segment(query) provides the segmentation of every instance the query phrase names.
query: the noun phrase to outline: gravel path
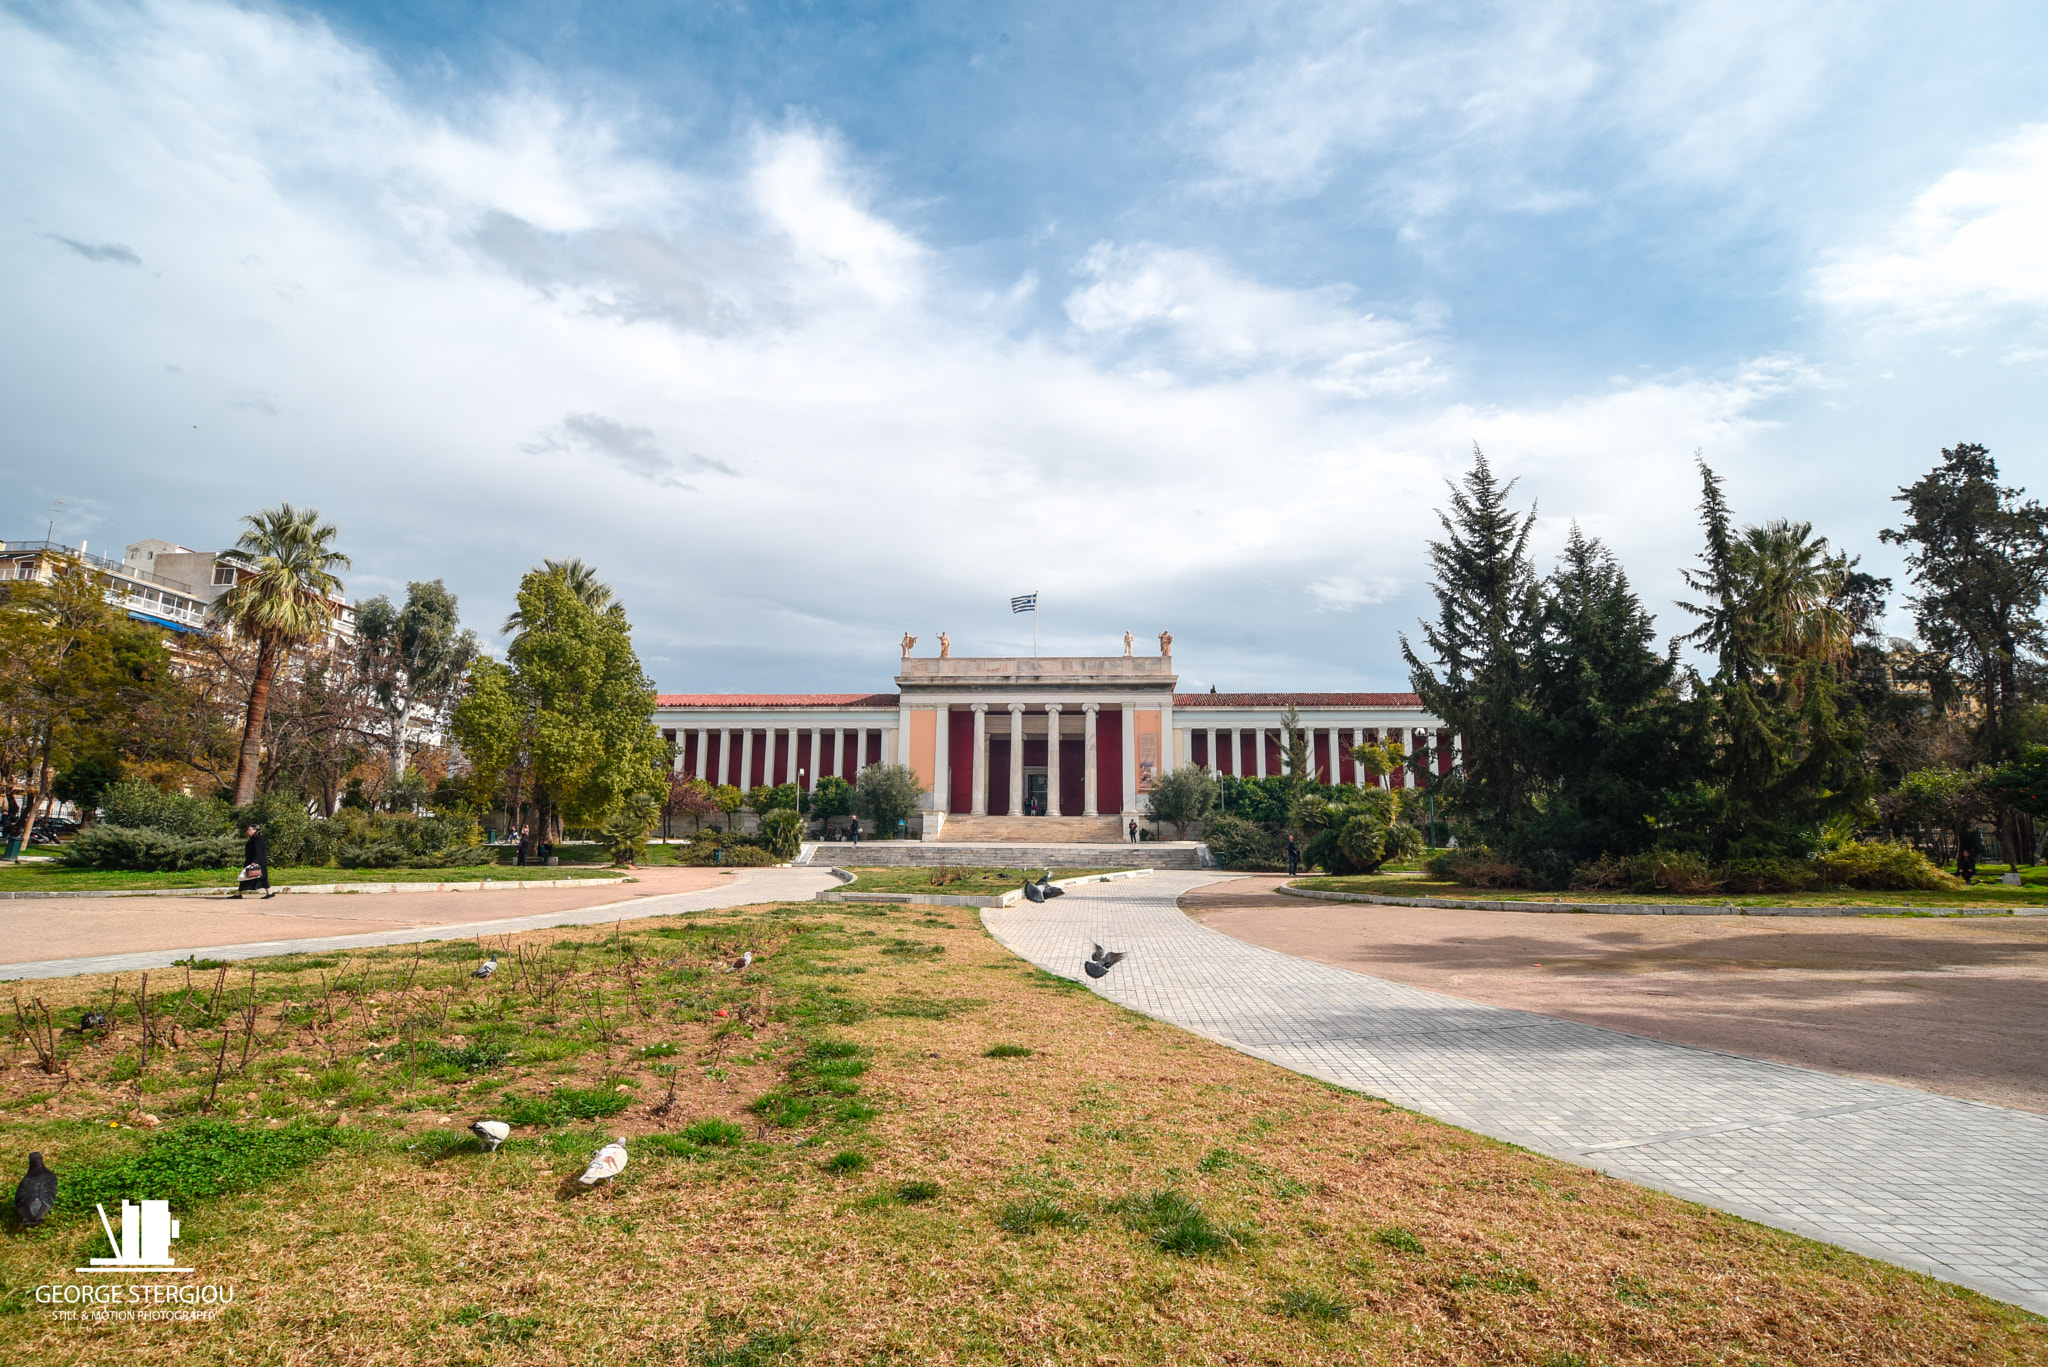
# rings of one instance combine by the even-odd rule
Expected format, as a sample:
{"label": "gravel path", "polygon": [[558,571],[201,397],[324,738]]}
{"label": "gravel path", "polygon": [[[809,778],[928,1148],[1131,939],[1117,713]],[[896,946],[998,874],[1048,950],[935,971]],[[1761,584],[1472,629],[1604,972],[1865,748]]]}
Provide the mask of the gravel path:
{"label": "gravel path", "polygon": [[999,941],[1040,968],[1083,981],[1080,966],[1095,941],[1130,955],[1093,988],[1111,1000],[1298,1072],[1387,1099],[1440,1119],[1744,1216],[1942,1277],[2048,1314],[2048,1117],[1794,1067],[1465,1000],[1297,958],[1228,937],[1189,918],[1177,906],[1180,893],[1221,880],[1215,874],[1161,873],[1147,881],[1079,887],[1052,904],[984,912],[984,922]]}
{"label": "gravel path", "polygon": [[[591,890],[568,906],[515,915],[550,893],[488,893],[396,894],[367,899],[337,894],[280,899],[268,904],[250,901],[230,905],[250,908],[275,907],[276,913],[247,914],[232,924],[285,933],[282,937],[209,944],[186,938],[182,944],[0,964],[0,979],[45,978],[160,968],[187,956],[230,960],[508,934],[527,930],[699,912],[772,901],[809,901],[815,892],[840,885],[826,870],[761,868],[721,875],[709,885],[676,892],[643,889],[638,885],[613,885]],[[408,922],[371,930],[356,930],[364,917],[385,914],[389,905],[409,896],[435,899]],[[7,903],[10,908],[40,908],[38,916],[69,916],[71,903]],[[157,905],[156,899],[110,899],[111,905],[133,914],[137,908]],[[12,944],[32,947],[38,941],[17,928]],[[157,927],[137,927],[154,943],[167,938]],[[216,917],[218,905],[187,899]],[[316,909],[308,905],[330,899],[334,905]],[[217,926],[218,921],[208,920],[194,925]],[[175,912],[159,907],[159,916]],[[620,897],[630,888],[638,895]]]}

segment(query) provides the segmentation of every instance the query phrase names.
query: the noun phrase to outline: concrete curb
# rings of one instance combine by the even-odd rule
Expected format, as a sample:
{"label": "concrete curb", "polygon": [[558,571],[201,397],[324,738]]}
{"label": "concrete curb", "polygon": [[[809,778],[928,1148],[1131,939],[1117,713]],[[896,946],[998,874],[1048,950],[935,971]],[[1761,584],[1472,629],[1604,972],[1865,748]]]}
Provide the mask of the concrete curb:
{"label": "concrete curb", "polygon": [[1816,917],[1848,918],[1878,915],[1915,915],[1932,917],[2015,916],[2048,916],[2048,907],[1981,908],[1905,906],[1831,907],[1739,907],[1734,905],[1581,903],[1406,897],[1307,890],[1282,883],[1276,890],[1283,894],[1305,898],[1393,906],[1547,913],[1582,913],[1624,915],[1689,916]]}
{"label": "concrete curb", "polygon": [[[585,879],[493,880],[450,883],[421,882],[349,883],[280,886],[271,890],[274,894],[381,894],[407,892],[430,892],[497,891],[560,888],[567,885],[601,886],[638,881],[628,876]],[[27,900],[126,897],[230,898],[234,889],[200,887],[181,889],[131,889],[96,891],[0,891],[0,900]]]}
{"label": "concrete curb", "polygon": [[[937,894],[861,893],[828,890],[813,894],[813,901],[851,903],[885,903],[971,907],[987,909],[1009,907],[1023,898],[1022,888],[1018,888],[996,896],[974,896]],[[1143,868],[1054,880],[1052,886],[1062,888],[1091,883],[1116,881],[1152,875],[1156,870]],[[834,867],[830,872],[852,882],[856,876]]]}

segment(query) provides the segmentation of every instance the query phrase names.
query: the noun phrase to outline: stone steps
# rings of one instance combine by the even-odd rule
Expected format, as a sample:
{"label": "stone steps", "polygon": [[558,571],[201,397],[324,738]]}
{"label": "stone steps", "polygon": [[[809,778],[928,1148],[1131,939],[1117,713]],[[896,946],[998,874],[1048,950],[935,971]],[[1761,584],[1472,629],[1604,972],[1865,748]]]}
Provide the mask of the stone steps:
{"label": "stone steps", "polygon": [[1114,844],[1124,842],[1126,831],[1123,818],[1113,815],[1092,817],[1070,816],[1052,817],[947,815],[934,843],[1013,842],[1033,844],[1076,843]]}
{"label": "stone steps", "polygon": [[828,841],[808,847],[812,867],[932,867],[939,866],[1050,869],[1113,868],[1203,869],[1203,846],[1193,842],[1152,842],[1104,844],[1007,842],[974,844],[951,842],[884,841],[854,844]]}

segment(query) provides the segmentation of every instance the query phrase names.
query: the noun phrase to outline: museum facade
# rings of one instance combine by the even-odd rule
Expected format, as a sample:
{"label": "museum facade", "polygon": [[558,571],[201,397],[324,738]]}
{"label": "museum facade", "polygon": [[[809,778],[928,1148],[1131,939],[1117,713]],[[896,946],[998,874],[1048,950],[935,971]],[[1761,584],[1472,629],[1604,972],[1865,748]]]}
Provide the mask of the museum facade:
{"label": "museum facade", "polygon": [[[1010,818],[1041,817],[1101,824],[1103,838],[1118,838],[1125,818],[1143,813],[1153,780],[1180,765],[1200,764],[1225,774],[1262,777],[1282,771],[1282,719],[1291,706],[1312,738],[1317,777],[1329,783],[1362,785],[1371,781],[1350,756],[1355,744],[1397,741],[1441,774],[1458,762],[1458,744],[1410,693],[1179,693],[1167,636],[1158,656],[993,658],[913,657],[908,639],[895,692],[870,694],[659,695],[654,723],[675,746],[677,769],[710,782],[747,788],[795,782],[809,790],[828,775],[851,781],[866,764],[908,765],[926,790],[925,805],[952,838],[1013,832]],[[1414,782],[1414,775],[1396,774],[1396,787]]]}

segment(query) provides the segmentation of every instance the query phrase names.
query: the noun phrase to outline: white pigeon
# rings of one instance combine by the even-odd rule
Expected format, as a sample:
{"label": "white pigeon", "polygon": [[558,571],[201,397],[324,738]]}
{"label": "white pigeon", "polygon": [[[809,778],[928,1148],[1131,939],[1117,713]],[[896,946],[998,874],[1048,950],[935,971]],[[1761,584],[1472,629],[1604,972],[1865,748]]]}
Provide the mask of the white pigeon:
{"label": "white pigeon", "polygon": [[479,979],[488,979],[494,974],[497,968],[497,959],[493,955],[475,969],[472,976]]}
{"label": "white pigeon", "polygon": [[471,1132],[476,1135],[485,1151],[493,1151],[508,1138],[511,1132],[511,1126],[503,1121],[489,1120],[476,1120],[470,1127]]}
{"label": "white pigeon", "polygon": [[577,1180],[585,1186],[593,1186],[599,1182],[613,1178],[624,1169],[629,1160],[624,1137],[620,1136],[596,1152],[585,1171]]}
{"label": "white pigeon", "polygon": [[728,971],[735,972],[744,972],[754,960],[754,953],[749,949],[741,957],[730,965]]}

